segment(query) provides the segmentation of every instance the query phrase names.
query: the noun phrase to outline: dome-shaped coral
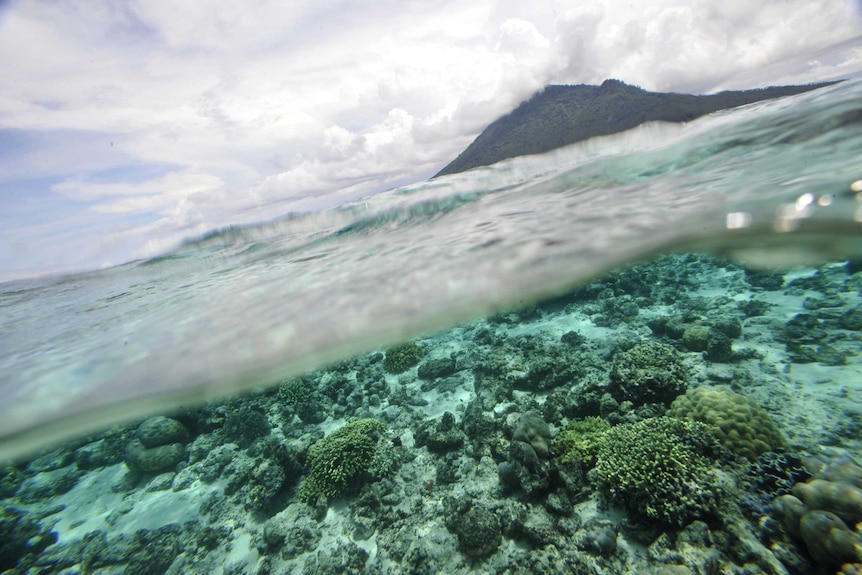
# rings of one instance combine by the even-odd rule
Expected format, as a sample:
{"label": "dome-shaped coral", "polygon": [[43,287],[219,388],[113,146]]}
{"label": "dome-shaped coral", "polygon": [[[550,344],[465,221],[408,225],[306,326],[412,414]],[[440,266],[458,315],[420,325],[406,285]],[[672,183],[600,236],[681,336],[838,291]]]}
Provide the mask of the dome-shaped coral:
{"label": "dome-shaped coral", "polygon": [[708,425],[722,444],[734,452],[753,462],[761,453],[778,450],[786,446],[786,440],[766,412],[747,397],[725,389],[701,387],[689,391],[675,399],[671,405],[671,415],[678,418],[698,421]]}
{"label": "dome-shaped coral", "polygon": [[774,501],[773,508],[790,535],[803,541],[812,558],[822,565],[836,566],[846,562],[862,563],[862,533],[860,527],[862,520],[862,490],[856,484],[862,480],[862,467],[843,459],[834,461],[818,469],[813,469],[816,477],[806,482],[798,482],[793,489],[793,495],[783,495]]}

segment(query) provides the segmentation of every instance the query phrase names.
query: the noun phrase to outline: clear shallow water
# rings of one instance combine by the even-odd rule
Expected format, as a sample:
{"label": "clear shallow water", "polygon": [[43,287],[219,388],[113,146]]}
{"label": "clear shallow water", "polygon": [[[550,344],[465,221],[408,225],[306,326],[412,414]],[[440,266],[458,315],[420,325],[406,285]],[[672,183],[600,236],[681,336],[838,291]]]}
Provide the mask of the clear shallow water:
{"label": "clear shallow water", "polygon": [[128,419],[283,379],[348,355],[561,292],[615,266],[672,250],[707,250],[770,266],[862,256],[860,204],[851,188],[862,176],[862,84],[855,82],[708,117],[685,126],[648,125],[627,134],[592,141],[540,157],[521,158],[497,166],[392,191],[334,210],[214,233],[163,256],[106,270],[53,279],[10,282],[0,286],[0,459],[23,455],[52,441]]}

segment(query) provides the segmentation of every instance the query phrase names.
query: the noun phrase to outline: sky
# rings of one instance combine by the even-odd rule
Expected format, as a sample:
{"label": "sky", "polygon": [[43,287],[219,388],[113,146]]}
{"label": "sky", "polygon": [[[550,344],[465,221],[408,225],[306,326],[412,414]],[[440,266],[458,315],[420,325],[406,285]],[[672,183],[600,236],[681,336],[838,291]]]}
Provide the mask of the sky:
{"label": "sky", "polygon": [[489,124],[549,83],[596,84],[613,77],[649,90],[701,93],[860,76],[862,68],[862,0],[688,0],[525,1],[521,0],[242,0],[89,0],[85,2],[0,0],[0,235],[0,280],[109,266],[162,253],[186,238],[229,225],[269,220],[293,212],[325,209],[382,190],[427,179],[453,159]]}

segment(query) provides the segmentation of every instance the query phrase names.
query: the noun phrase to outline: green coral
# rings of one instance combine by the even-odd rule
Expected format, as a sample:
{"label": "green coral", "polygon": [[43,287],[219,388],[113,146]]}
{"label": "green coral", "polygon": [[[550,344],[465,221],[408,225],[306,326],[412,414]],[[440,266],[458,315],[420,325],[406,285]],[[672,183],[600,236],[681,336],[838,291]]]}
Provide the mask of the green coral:
{"label": "green coral", "polygon": [[682,526],[693,520],[715,515],[722,490],[712,457],[720,448],[706,426],[700,423],[668,417],[658,417],[616,426],[607,431],[601,442],[595,467],[599,486],[609,499],[636,514],[672,526]]}
{"label": "green coral", "polygon": [[305,423],[319,423],[325,420],[326,414],[322,399],[319,393],[310,385],[302,379],[290,379],[282,382],[279,387],[278,392],[279,399],[283,404],[291,406],[298,417]]}
{"label": "green coral", "polygon": [[423,355],[422,350],[415,342],[407,342],[399,345],[393,346],[386,350],[383,366],[386,372],[394,374],[402,373],[411,367],[419,363]]}
{"label": "green coral", "polygon": [[349,422],[313,444],[309,449],[306,467],[308,472],[299,492],[300,499],[309,502],[315,501],[320,497],[331,499],[341,496],[350,486],[361,482],[369,476],[371,465],[377,462],[379,444],[386,434],[386,428],[383,423],[371,418],[361,418]]}
{"label": "green coral", "polygon": [[554,451],[562,461],[567,462],[578,460],[590,467],[594,465],[602,440],[610,428],[610,424],[602,417],[590,417],[572,421],[557,434],[554,443]]}
{"label": "green coral", "polygon": [[702,422],[707,425],[723,445],[735,453],[751,461],[755,460],[761,453],[778,450],[785,447],[787,442],[766,411],[762,409],[749,398],[726,389],[701,387],[680,396],[672,402],[670,414],[675,417]]}

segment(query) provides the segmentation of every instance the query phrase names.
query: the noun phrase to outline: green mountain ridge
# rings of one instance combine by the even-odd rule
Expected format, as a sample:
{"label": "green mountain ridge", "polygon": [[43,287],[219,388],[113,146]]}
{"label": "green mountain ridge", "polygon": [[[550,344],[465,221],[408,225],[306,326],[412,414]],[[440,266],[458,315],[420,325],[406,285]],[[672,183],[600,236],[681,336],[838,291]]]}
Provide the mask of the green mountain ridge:
{"label": "green mountain ridge", "polygon": [[475,167],[489,165],[513,157],[545,152],[596,136],[612,134],[628,130],[648,121],[685,122],[713,112],[765,100],[798,94],[837,83],[831,82],[804,85],[778,86],[740,91],[726,91],[708,95],[650,92],[614,79],[608,79],[600,85],[550,85],[521,104],[512,112],[494,121],[454,160],[433,177],[466,171]]}

